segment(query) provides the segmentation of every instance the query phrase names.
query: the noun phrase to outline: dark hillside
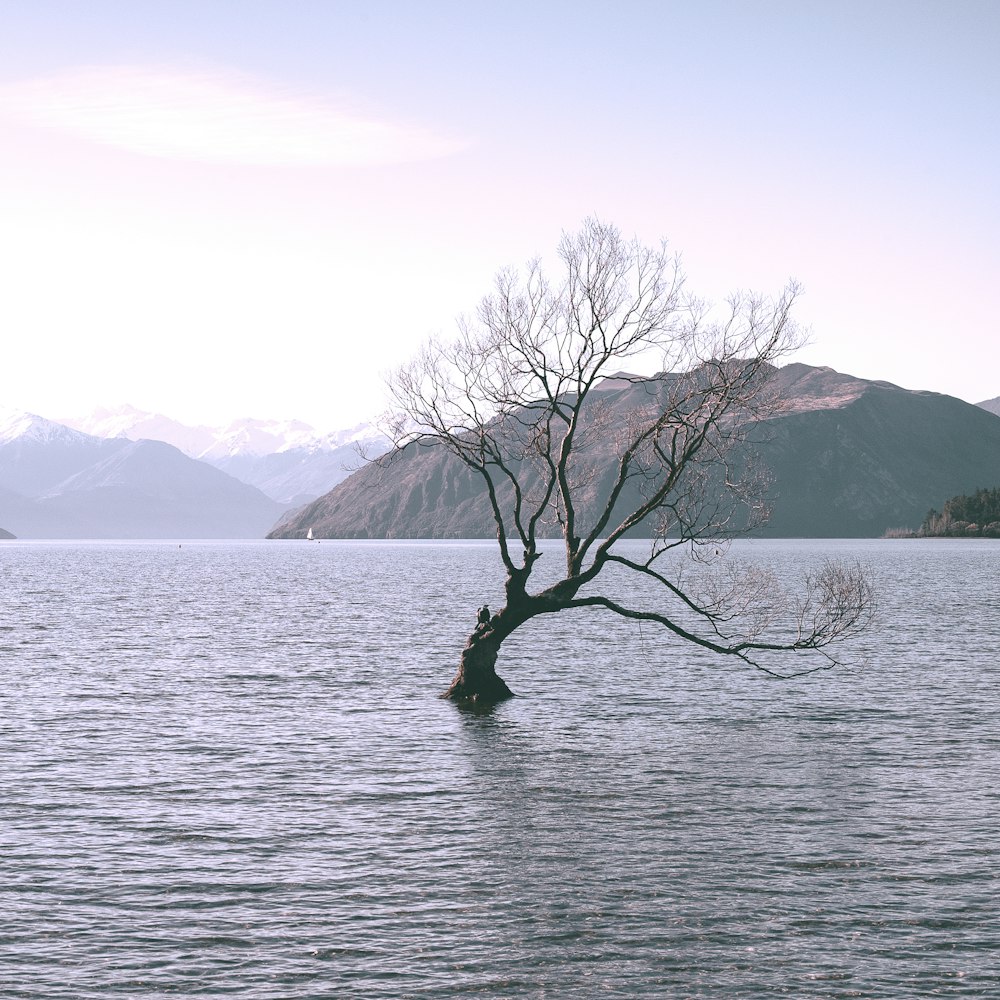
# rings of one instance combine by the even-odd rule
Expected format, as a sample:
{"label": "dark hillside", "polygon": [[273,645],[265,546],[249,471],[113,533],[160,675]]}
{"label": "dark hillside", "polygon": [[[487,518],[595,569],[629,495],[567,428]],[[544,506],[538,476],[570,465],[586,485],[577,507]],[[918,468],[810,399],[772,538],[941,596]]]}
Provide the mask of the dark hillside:
{"label": "dark hillside", "polygon": [[[757,450],[774,477],[771,520],[765,531],[768,535],[819,537],[880,536],[889,527],[918,527],[926,512],[944,497],[970,491],[984,483],[1000,482],[1000,418],[983,409],[942,394],[906,390],[889,383],[858,379],[829,369],[796,364],[775,372],[775,386],[786,403],[780,414],[758,425]],[[474,476],[440,447],[408,448],[387,464],[367,466],[311,504],[291,514],[272,530],[271,537],[304,537],[310,527],[318,537],[492,537],[494,530],[487,499]],[[607,435],[593,430],[580,452],[582,462],[595,470],[580,507],[592,513],[601,502],[616,460]],[[654,380],[635,382],[611,379],[600,396],[606,412],[600,426],[613,429],[633,408],[647,406],[655,397]]]}

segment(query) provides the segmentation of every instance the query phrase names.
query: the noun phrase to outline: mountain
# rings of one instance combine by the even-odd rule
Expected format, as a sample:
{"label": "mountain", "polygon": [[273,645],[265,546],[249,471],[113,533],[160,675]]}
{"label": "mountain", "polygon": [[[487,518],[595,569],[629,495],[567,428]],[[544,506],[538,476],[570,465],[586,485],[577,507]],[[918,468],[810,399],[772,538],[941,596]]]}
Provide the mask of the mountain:
{"label": "mountain", "polygon": [[[363,463],[354,443],[335,448],[293,449],[259,456],[237,455],[214,461],[215,467],[246,483],[253,485],[273,499],[284,504],[298,506],[315,499],[346,478]],[[381,454],[387,449],[383,446],[375,448],[374,454]]]}
{"label": "mountain", "polygon": [[775,381],[788,406],[782,414],[768,422],[769,439],[759,451],[775,477],[774,512],[766,534],[788,536],[879,537],[887,528],[919,526],[930,507],[939,507],[945,498],[1000,483],[1000,418],[976,406],[944,394],[903,389],[890,383],[858,379],[829,370],[798,364],[779,370]]}
{"label": "mountain", "polygon": [[65,537],[57,534],[61,527],[56,519],[39,505],[36,500],[13,491],[0,487],[0,523],[20,537],[31,538]]}
{"label": "mountain", "polygon": [[215,443],[198,457],[246,483],[253,485],[272,498],[284,504],[298,505],[318,497],[349,476],[361,463],[359,451],[378,456],[387,450],[387,443],[370,424],[360,424],[349,429],[322,435],[310,426],[299,421],[265,421],[246,419],[232,423],[218,432]]}
{"label": "mountain", "polygon": [[114,454],[73,476],[37,499],[40,507],[54,520],[69,527],[65,537],[138,538],[260,538],[281,512],[281,506],[251,487],[212,467],[185,456],[180,450],[161,441],[126,442]]}
{"label": "mountain", "polygon": [[4,529],[0,528],[0,540],[9,540],[17,538],[15,535]]}
{"label": "mountain", "polygon": [[284,504],[301,504],[322,494],[347,477],[358,464],[358,447],[374,454],[382,454],[388,446],[371,424],[362,423],[348,429],[324,434],[302,421],[241,419],[220,427],[192,426],[127,405],[116,409],[99,409],[84,417],[63,420],[67,426],[101,437],[119,437],[131,440],[154,439],[170,443],[189,456],[208,463],[236,478],[259,489],[274,500]]}
{"label": "mountain", "polygon": [[1000,415],[1000,396],[991,399],[979,402],[976,405],[994,414]]}
{"label": "mountain", "polygon": [[[756,449],[774,477],[771,520],[763,533],[774,536],[879,537],[888,527],[918,526],[928,510],[949,496],[1000,483],[1000,418],[981,408],[938,393],[906,390],[887,382],[869,381],[823,368],[794,364],[773,372],[774,385],[784,402],[781,412],[755,427]],[[477,478],[440,447],[409,446],[386,463],[366,467],[312,503],[286,516],[268,537],[303,537],[310,526],[317,537],[490,537],[495,533],[488,502]],[[629,411],[650,398],[650,380],[609,379],[602,387],[601,398],[610,425],[625,425]],[[601,506],[616,460],[608,444],[595,440],[581,459],[596,470],[588,491],[580,497],[585,518]]]}
{"label": "mountain", "polygon": [[261,537],[285,508],[259,491],[208,465],[190,458],[172,446],[158,441],[131,442],[125,438],[101,439],[31,414],[5,410],[0,415],[0,523],[22,538],[223,537]]}
{"label": "mountain", "polygon": [[84,417],[59,417],[59,422],[70,428],[101,438],[123,438],[134,441],[146,439],[163,441],[172,445],[191,457],[197,458],[216,443],[217,433],[206,426],[184,424],[171,418],[141,410],[127,404],[113,409],[99,407]]}
{"label": "mountain", "polygon": [[5,409],[0,411],[0,488],[27,496],[34,496],[118,450],[124,442],[104,439],[83,433],[33,414]]}

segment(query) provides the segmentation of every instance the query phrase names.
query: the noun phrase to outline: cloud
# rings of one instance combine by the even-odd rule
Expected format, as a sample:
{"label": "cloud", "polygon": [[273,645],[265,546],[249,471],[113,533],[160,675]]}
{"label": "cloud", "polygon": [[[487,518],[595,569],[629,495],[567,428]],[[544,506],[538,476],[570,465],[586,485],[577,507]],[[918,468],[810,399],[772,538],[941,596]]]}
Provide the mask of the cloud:
{"label": "cloud", "polygon": [[418,161],[448,156],[466,144],[421,128],[359,115],[326,99],[288,92],[234,73],[210,73],[117,66],[81,68],[50,76],[0,85],[0,110],[28,123],[149,156],[223,164],[278,166],[317,165],[368,165]]}

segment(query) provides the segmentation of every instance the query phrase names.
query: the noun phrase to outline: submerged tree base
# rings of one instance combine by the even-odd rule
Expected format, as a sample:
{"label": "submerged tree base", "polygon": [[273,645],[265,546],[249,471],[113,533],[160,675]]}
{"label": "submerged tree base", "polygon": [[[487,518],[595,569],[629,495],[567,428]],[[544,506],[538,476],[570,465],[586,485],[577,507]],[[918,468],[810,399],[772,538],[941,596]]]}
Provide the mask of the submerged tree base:
{"label": "submerged tree base", "polygon": [[477,629],[463,651],[459,669],[449,688],[441,697],[459,704],[480,707],[492,706],[513,697],[513,693],[495,670],[499,646],[485,630]]}
{"label": "submerged tree base", "polygon": [[495,676],[491,684],[474,688],[464,683],[457,677],[446,692],[439,696],[443,699],[452,701],[460,705],[483,707],[491,707],[515,696],[500,676]]}

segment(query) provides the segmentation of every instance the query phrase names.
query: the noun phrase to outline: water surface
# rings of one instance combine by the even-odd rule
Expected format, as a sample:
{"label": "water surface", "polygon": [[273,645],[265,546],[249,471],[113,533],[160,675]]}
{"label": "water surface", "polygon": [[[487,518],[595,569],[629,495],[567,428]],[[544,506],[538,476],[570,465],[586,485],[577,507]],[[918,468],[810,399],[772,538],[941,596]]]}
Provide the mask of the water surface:
{"label": "water surface", "polygon": [[519,696],[487,716],[471,716],[440,700],[479,603],[502,600],[496,547],[485,543],[4,543],[0,548],[0,813],[4,873],[0,888],[0,997],[387,997],[834,997],[995,996],[1000,992],[998,636],[998,542],[930,541],[745,542],[736,552],[795,574],[831,555],[863,558],[878,569],[883,623],[854,654],[869,666],[781,682],[593,611],[545,619],[505,645],[501,672]]}

